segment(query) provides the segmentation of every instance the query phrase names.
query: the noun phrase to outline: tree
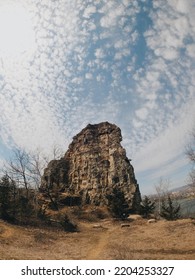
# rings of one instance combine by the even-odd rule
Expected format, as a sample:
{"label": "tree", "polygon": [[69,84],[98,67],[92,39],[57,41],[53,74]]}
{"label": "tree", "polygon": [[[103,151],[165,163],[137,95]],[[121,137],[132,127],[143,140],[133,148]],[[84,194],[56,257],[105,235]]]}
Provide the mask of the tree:
{"label": "tree", "polygon": [[41,182],[41,178],[43,174],[43,172],[45,168],[49,163],[52,160],[59,160],[62,156],[63,158],[63,153],[61,148],[55,144],[54,144],[51,151],[50,156],[45,155],[45,154],[38,149],[36,151],[29,153],[29,168],[28,168],[31,174],[31,178],[33,178],[34,183],[33,183],[36,188],[39,188]]}
{"label": "tree", "polygon": [[189,143],[186,148],[186,154],[191,162],[194,164],[195,164],[195,128],[194,128],[191,134],[190,140]]}
{"label": "tree", "polygon": [[[26,191],[26,196],[28,199],[28,195],[29,189],[37,189],[40,185],[41,179],[43,172],[44,169],[49,162],[50,161],[49,156],[44,155],[44,153],[40,152],[41,151],[37,149],[36,151],[32,152],[28,152],[23,149],[18,149],[18,148],[13,150],[13,155],[9,161],[5,164],[4,168],[3,173],[8,175],[9,177],[14,179],[18,184],[19,188],[24,188]],[[60,148],[56,145],[54,145],[51,154],[51,158],[54,159],[58,159],[62,156],[62,152]]]}
{"label": "tree", "polygon": [[168,191],[170,187],[170,181],[163,178],[160,178],[158,183],[155,185],[156,193],[157,191],[158,201],[158,213],[160,216],[161,212],[161,206],[162,202],[167,195],[168,193]]}
{"label": "tree", "polygon": [[13,178],[17,183],[19,188],[24,188],[26,192],[26,197],[28,198],[29,189],[31,180],[32,180],[32,177],[30,165],[30,158],[28,154],[23,150],[17,149],[15,149],[13,153],[13,156],[11,160],[5,165],[4,172],[9,178]]}
{"label": "tree", "polygon": [[190,182],[194,188],[195,186],[195,128],[194,128],[191,134],[190,140],[188,145],[186,147],[186,154],[188,158],[192,165],[192,169],[189,175]]}
{"label": "tree", "polygon": [[16,220],[15,219],[16,210],[15,197],[15,192],[16,186],[15,188],[15,183],[12,179],[12,182],[7,175],[5,175],[1,178],[0,183],[0,217],[5,220],[10,221]]}
{"label": "tree", "polygon": [[167,201],[163,200],[162,203],[160,216],[166,219],[167,220],[176,220],[180,218],[180,205],[175,202],[174,204],[173,201],[170,196],[170,194],[167,199]]}
{"label": "tree", "polygon": [[[32,213],[32,206],[37,211],[38,216],[39,206],[37,200],[38,189],[40,186],[44,168],[46,167],[50,160],[50,158],[58,159],[62,156],[62,152],[60,148],[56,145],[54,145],[51,151],[50,155],[47,156],[42,152],[38,149],[33,152],[28,152],[23,149],[14,149],[12,156],[9,161],[5,162],[2,172],[12,180],[12,179],[16,182],[18,195],[19,196],[17,201],[18,205],[18,213],[20,208],[21,217],[25,215],[25,213]],[[57,200],[57,192],[54,192],[54,197],[52,197],[50,189],[51,187],[49,183],[47,191],[49,198],[53,207],[58,211],[58,206],[56,202]]]}
{"label": "tree", "polygon": [[14,180],[9,177],[8,175],[5,175],[1,178],[0,183],[0,218],[1,218],[9,222],[20,223],[29,223],[30,221],[30,216],[31,218],[35,209],[35,208],[33,204],[32,199],[33,196],[31,194],[27,199],[24,189],[20,188],[17,188],[17,186]]}
{"label": "tree", "polygon": [[124,194],[121,190],[117,188],[113,188],[112,193],[107,195],[108,205],[108,207],[110,211],[115,218],[123,218],[121,219],[127,218],[127,217],[129,214],[129,207],[124,195]]}
{"label": "tree", "polygon": [[141,203],[141,208],[140,210],[141,214],[144,218],[148,218],[150,214],[152,214],[155,208],[155,204],[154,200],[153,202],[146,196],[145,196]]}

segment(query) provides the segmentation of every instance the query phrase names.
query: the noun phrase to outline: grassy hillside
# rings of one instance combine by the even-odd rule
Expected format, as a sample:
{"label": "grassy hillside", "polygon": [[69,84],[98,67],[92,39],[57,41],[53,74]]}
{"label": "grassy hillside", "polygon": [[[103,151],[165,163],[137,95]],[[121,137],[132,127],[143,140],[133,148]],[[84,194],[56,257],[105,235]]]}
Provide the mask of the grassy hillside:
{"label": "grassy hillside", "polygon": [[130,227],[121,227],[121,222],[110,219],[99,220],[98,223],[86,221],[79,221],[79,232],[68,233],[55,229],[41,229],[30,227],[24,227],[8,224],[0,219],[0,259],[28,259],[47,260],[52,259],[56,260],[61,259],[68,259],[72,260],[81,259],[85,260],[96,259],[195,259],[195,221],[188,219],[178,220],[173,222],[161,220],[156,223],[148,224],[146,220],[140,219],[135,221],[129,222]]}

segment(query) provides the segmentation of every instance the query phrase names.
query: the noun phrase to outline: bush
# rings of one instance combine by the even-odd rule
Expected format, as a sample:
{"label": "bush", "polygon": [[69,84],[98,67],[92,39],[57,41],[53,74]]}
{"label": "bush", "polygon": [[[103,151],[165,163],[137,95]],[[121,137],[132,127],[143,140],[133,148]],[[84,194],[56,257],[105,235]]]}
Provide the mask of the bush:
{"label": "bush", "polygon": [[37,212],[37,218],[41,220],[42,221],[47,222],[48,220],[49,219],[47,214],[46,213],[46,209],[42,207],[40,207]]}
{"label": "bush", "polygon": [[96,219],[105,219],[109,217],[108,209],[106,212],[106,209],[105,209],[98,207],[93,211],[91,212],[95,214],[94,215],[98,218]]}
{"label": "bush", "polygon": [[78,231],[77,225],[73,222],[71,221],[67,214],[63,214],[65,215],[62,217],[60,221],[60,225],[62,226],[65,231],[70,232],[74,232]]}

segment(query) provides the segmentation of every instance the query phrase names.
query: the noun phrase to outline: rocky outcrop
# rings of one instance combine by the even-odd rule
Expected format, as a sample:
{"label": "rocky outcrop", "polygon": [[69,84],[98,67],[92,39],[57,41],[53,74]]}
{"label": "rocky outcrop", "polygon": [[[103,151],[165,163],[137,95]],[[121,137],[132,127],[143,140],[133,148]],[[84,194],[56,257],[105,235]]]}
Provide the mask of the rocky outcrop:
{"label": "rocky outcrop", "polygon": [[47,168],[45,169],[40,188],[40,192],[42,195],[42,200],[50,200],[51,196],[59,201],[60,205],[75,205],[79,203],[97,205],[107,205],[107,195],[112,192],[112,188],[118,188],[123,192],[128,203],[133,210],[138,210],[141,199],[139,189],[134,173],[134,169],[126,155],[126,151],[121,145],[122,138],[120,128],[113,124],[106,122],[93,125],[90,124],[74,137],[73,140],[63,158],[59,160],[54,160],[49,163]]}

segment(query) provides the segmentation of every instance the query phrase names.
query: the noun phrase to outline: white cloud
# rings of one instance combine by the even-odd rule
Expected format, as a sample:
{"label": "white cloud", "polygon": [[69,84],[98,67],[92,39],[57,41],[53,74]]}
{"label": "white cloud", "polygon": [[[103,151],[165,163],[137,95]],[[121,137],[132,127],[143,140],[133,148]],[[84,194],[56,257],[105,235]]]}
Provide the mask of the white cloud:
{"label": "white cloud", "polygon": [[[100,21],[101,26],[104,28],[110,29],[108,28],[114,29],[118,26],[122,24],[123,26],[124,22],[126,22],[125,18],[128,14],[128,16],[132,16],[132,21],[134,16],[139,12],[139,7],[137,1],[133,1],[132,3],[128,3],[128,5],[127,6],[127,1],[125,1],[121,3],[121,1],[105,1],[105,3],[100,11],[103,15]],[[131,8],[127,7],[131,5]]]}
{"label": "white cloud", "polygon": [[95,54],[96,58],[101,59],[105,57],[104,50],[100,48],[99,48],[95,50]]}
{"label": "white cloud", "polygon": [[178,58],[180,49],[183,47],[185,39],[189,36],[193,36],[194,32],[194,26],[189,24],[191,23],[193,17],[192,15],[195,10],[191,0],[188,0],[188,4],[181,1],[155,1],[154,4],[158,11],[152,15],[153,22],[154,24],[152,28],[145,33],[147,41],[148,46],[154,51],[157,56],[161,56],[165,59],[174,60]]}
{"label": "white cloud", "polygon": [[195,44],[191,44],[186,46],[188,55],[193,58],[194,57],[195,59]]}
{"label": "white cloud", "polygon": [[141,127],[143,124],[142,122],[137,120],[137,119],[134,118],[132,122],[133,126],[137,129]]}
{"label": "white cloud", "polygon": [[124,14],[124,6],[120,5],[121,4],[116,4],[116,2],[112,1],[113,2],[109,1],[111,2],[107,2],[102,9],[102,11],[100,11],[104,13],[104,16],[102,17],[100,22],[102,27],[106,28],[110,28],[115,27],[115,26],[117,23],[118,17]]}
{"label": "white cloud", "polygon": [[135,114],[139,119],[144,120],[146,119],[148,115],[148,111],[147,108],[143,107],[145,108],[141,108],[135,111]]}
{"label": "white cloud", "polygon": [[177,58],[178,57],[178,53],[176,49],[172,47],[170,48],[161,48],[155,49],[154,53],[155,53],[156,56],[160,56],[167,60],[173,60]]}
{"label": "white cloud", "polygon": [[175,7],[177,11],[181,13],[185,13],[185,14],[189,12],[190,12],[190,8],[192,3],[194,2],[192,1],[178,0],[174,0],[170,2],[169,1],[169,5],[171,5],[175,10]]}
{"label": "white cloud", "polygon": [[46,1],[20,0],[28,9],[32,17],[37,46],[34,53],[18,61],[0,61],[0,85],[1,89],[0,98],[0,131],[2,140],[9,146],[14,145],[23,146],[29,149],[39,146],[49,149],[52,143],[59,143],[65,148],[72,138],[80,129],[89,123],[95,123],[107,120],[121,127],[128,154],[135,160],[135,172],[154,171],[153,177],[157,177],[163,165],[165,175],[181,167],[184,162],[180,159],[178,163],[170,161],[176,159],[184,142],[182,140],[191,121],[192,109],[186,110],[185,106],[193,102],[194,94],[194,28],[193,1],[168,1],[164,0],[154,1],[155,10],[148,5],[148,1],[142,1],[145,14],[146,26],[141,25],[137,28],[140,23],[140,1],[117,0],[109,1],[97,1],[72,0]]}
{"label": "white cloud", "polygon": [[90,6],[86,7],[85,11],[84,9],[83,17],[87,18],[88,20],[95,12],[96,14],[96,6]]}
{"label": "white cloud", "polygon": [[[163,164],[157,169],[150,173],[150,175],[148,176],[151,181],[159,182],[157,181],[161,178],[167,178],[167,179],[172,177],[172,175],[178,172],[178,170],[182,169],[183,167],[187,165],[187,161],[185,157],[183,155],[180,157],[172,158],[170,162],[168,160],[163,166]],[[179,186],[183,185],[181,181]]]}
{"label": "white cloud", "polygon": [[87,79],[91,80],[93,77],[94,76],[90,73],[86,73],[86,76],[85,74],[86,79]]}
{"label": "white cloud", "polygon": [[[180,122],[176,124],[171,124],[156,137],[151,141],[146,144],[140,151],[138,151],[134,158],[137,172],[142,172],[146,170],[157,170],[162,168],[163,173],[163,166],[166,166],[168,163],[168,168],[166,168],[166,172],[169,171],[173,163],[170,164],[171,161],[179,155],[183,155],[185,159],[184,152],[185,146],[188,140],[189,132],[193,126],[193,122],[195,118],[195,104],[190,103],[182,109],[183,110]],[[181,163],[185,161],[184,159],[181,159]],[[187,158],[186,161],[187,164]]]}

